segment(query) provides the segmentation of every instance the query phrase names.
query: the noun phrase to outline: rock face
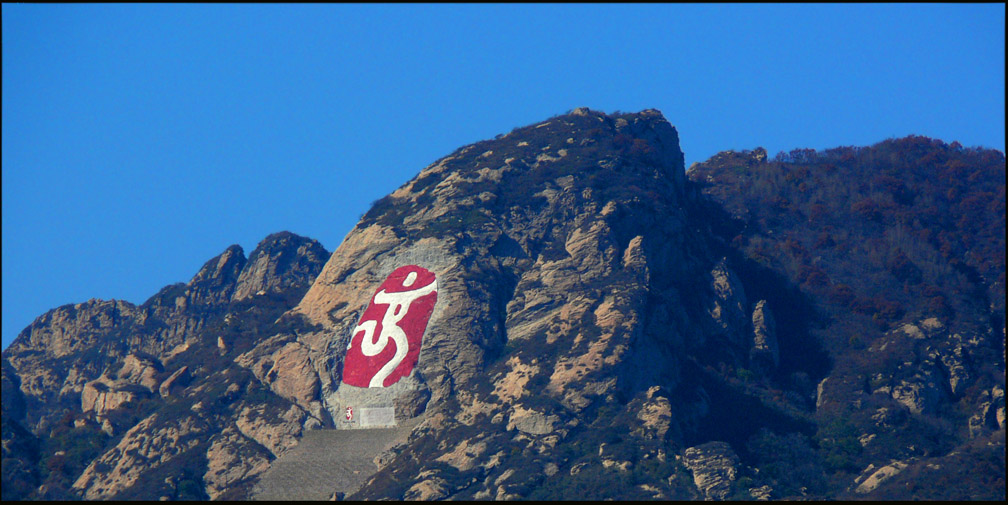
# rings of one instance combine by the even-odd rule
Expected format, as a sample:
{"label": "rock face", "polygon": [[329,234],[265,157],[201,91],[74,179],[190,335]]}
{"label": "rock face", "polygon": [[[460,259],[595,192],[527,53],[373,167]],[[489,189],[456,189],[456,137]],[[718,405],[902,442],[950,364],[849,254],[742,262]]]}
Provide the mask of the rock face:
{"label": "rock face", "polygon": [[779,365],[779,348],[776,333],[776,324],[772,315],[766,305],[766,300],[760,300],[752,311],[753,339],[752,348],[750,352],[750,359],[755,361],[762,360],[771,364],[774,369]]}
{"label": "rock face", "polygon": [[117,491],[132,486],[140,479],[142,474],[171,459],[182,457],[188,451],[197,446],[198,442],[193,435],[206,431],[206,425],[193,417],[184,418],[179,422],[167,423],[156,415],[152,415],[139,423],[127,432],[115,447],[91,463],[73,484],[74,489],[81,491],[84,498],[89,500],[100,499],[115,495]]}
{"label": "rock face", "polygon": [[[614,119],[592,111],[529,128],[544,137],[535,142],[502,139],[462,149],[429,167],[370,211],[332,256],[293,314],[304,316],[322,330],[299,335],[296,344],[307,352],[312,366],[278,366],[278,355],[265,344],[245,361],[260,369],[287,370],[291,383],[320,384],[321,397],[331,417],[342,415],[337,398],[342,352],[351,336],[350,330],[375,285],[400,265],[415,264],[435,272],[439,281],[439,300],[431,319],[416,376],[430,386],[432,405],[446,400],[456,388],[475,379],[508,343],[544,341],[552,346],[591,344],[536,372],[549,381],[546,387],[574,409],[584,408],[592,396],[607,395],[615,384],[588,380],[589,387],[569,387],[595,372],[629,359],[630,341],[643,334],[644,299],[652,256],[676,265],[678,232],[683,216],[675,207],[683,197],[682,157],[675,130],[656,112]],[[658,206],[669,211],[678,225],[647,226],[663,222],[657,209],[641,215],[650,205],[634,194],[618,195],[594,186],[619,170],[666,195]],[[638,159],[617,155],[599,147],[615,138],[637,139]],[[586,339],[579,321],[593,318],[600,337]],[[565,167],[572,162],[585,169],[572,175]],[[278,379],[270,384],[278,393],[284,388]],[[640,222],[626,221],[633,212]],[[564,133],[560,144],[549,142]]]}
{"label": "rock face", "polygon": [[257,452],[254,444],[234,427],[228,426],[220,434],[213,437],[210,447],[207,451],[207,470],[203,477],[209,499],[214,500],[222,496],[228,489],[231,483],[257,477],[270,468],[268,456]]}
{"label": "rock face", "polygon": [[38,438],[19,423],[25,414],[25,400],[19,384],[19,378],[5,359],[2,363],[2,394],[0,398],[2,402],[2,410],[0,414],[2,421],[2,486],[0,490],[3,500],[23,499],[38,487],[40,478],[37,467],[40,459],[41,444]]}
{"label": "rock face", "polygon": [[[310,350],[328,411],[335,416],[340,364],[326,361],[349,340],[356,315],[367,302],[370,290],[395,268],[412,263],[436,273],[439,283],[438,300],[414,376],[432,391],[424,415],[439,422],[418,426],[411,448],[431,443],[430,459],[450,464],[465,475],[485,469],[470,487],[435,464],[398,458],[382,468],[376,479],[407,480],[414,485],[402,496],[519,497],[545,474],[530,469],[556,466],[555,479],[578,479],[594,470],[572,471],[583,463],[559,459],[560,448],[594,439],[594,433],[626,432],[626,441],[607,441],[597,471],[614,476],[631,471],[637,463],[623,452],[640,441],[649,458],[665,458],[667,439],[696,429],[711,400],[695,379],[683,381],[684,357],[702,353],[705,361],[730,360],[733,366],[747,366],[753,319],[743,283],[727,257],[715,255],[703,238],[687,232],[689,201],[676,131],[655,111],[614,117],[587,110],[579,111],[459,150],[427,168],[368,212],[337,250],[292,315],[302,315],[322,330],[297,337]],[[664,478],[634,491],[643,497],[678,496]],[[359,498],[382,497],[380,485],[362,488]]]}
{"label": "rock face", "polygon": [[107,412],[114,410],[125,404],[132,402],[143,396],[148,396],[158,390],[159,382],[157,377],[163,370],[159,361],[149,358],[140,358],[132,353],[124,359],[123,364],[119,371],[111,377],[103,373],[99,378],[85,383],[81,393],[81,412],[93,412],[97,419]]}
{"label": "rock face", "polygon": [[[75,403],[79,405],[79,395],[87,381],[98,377],[111,362],[128,354],[121,345],[114,344],[123,330],[123,320],[130,321],[144,316],[133,306],[125,302],[91,300],[81,304],[63,306],[39,317],[3,354],[20,378],[20,390],[24,393],[27,406],[50,405],[61,402],[60,397],[68,397],[76,399]],[[69,360],[65,358],[94,349],[105,355],[92,361]],[[70,362],[53,367],[52,361]]]}
{"label": "rock face", "polygon": [[748,320],[746,308],[748,304],[742,284],[738,277],[727,265],[725,259],[722,259],[711,272],[712,286],[715,294],[710,311],[711,316],[716,325],[716,331],[728,337],[728,342],[735,347],[742,347],[745,343],[739,340],[739,336],[745,336]]}
{"label": "rock face", "polygon": [[307,349],[298,342],[290,342],[273,354],[273,365],[265,375],[275,393],[279,395],[301,404],[307,404],[318,396],[319,382],[311,366]]}

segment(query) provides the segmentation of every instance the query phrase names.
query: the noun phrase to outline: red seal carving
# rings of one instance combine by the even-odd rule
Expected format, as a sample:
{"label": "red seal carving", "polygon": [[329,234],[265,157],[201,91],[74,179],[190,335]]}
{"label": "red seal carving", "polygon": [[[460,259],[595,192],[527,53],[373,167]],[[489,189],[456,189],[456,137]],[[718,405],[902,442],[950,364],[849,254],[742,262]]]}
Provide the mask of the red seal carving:
{"label": "red seal carving", "polygon": [[437,283],[434,273],[418,266],[408,264],[393,271],[379,287],[355,328],[345,357],[342,380],[347,384],[359,387],[388,387],[410,373],[417,363],[424,333],[437,299]]}

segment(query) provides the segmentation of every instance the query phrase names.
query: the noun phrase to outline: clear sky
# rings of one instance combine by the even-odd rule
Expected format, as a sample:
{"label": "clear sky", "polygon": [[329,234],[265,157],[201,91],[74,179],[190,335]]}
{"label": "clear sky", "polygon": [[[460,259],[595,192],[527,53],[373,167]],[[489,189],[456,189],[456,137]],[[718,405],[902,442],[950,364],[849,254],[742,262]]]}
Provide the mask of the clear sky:
{"label": "clear sky", "polygon": [[698,5],[664,4],[614,5],[372,5],[324,4],[64,5],[2,4],[2,332],[3,348],[36,317],[57,306],[99,298],[141,303],[167,284],[189,281],[203,263],[236,242],[248,253],[268,234],[284,230],[315,238],[332,252],[372,202],[397,188],[427,165],[458,147],[583,106],[607,112],[659,108],[678,129],[688,165],[724,150],[765,147],[772,154],[782,150],[873,144],[886,138],[917,134],[1005,151],[1005,4]]}

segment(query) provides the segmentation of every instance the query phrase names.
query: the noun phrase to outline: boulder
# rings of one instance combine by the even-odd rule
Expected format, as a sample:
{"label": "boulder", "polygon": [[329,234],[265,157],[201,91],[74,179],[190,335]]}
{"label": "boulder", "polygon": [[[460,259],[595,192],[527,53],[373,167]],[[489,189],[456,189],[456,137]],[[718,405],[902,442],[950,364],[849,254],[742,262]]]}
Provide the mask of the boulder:
{"label": "boulder", "polygon": [[768,485],[762,485],[764,486],[749,488],[749,495],[755,500],[760,501],[769,501],[772,497],[773,488]]}
{"label": "boulder", "polygon": [[693,473],[694,483],[703,496],[707,499],[723,500],[729,495],[732,482],[736,479],[740,461],[737,455],[728,443],[720,441],[713,441],[686,449],[683,453],[682,460],[684,465]]}
{"label": "boulder", "polygon": [[433,471],[426,471],[417,476],[417,482],[408,489],[403,495],[403,499],[408,500],[426,501],[427,500],[438,500],[447,497],[448,493],[448,489],[445,480],[439,477],[435,476]]}
{"label": "boulder", "polygon": [[855,481],[855,492],[861,494],[865,494],[869,493],[875,489],[884,481],[898,474],[908,466],[908,462],[892,461],[892,462],[877,469],[873,463],[867,467]]}
{"label": "boulder", "polygon": [[1000,386],[994,386],[991,391],[992,400],[995,411],[995,419],[998,429],[1005,429],[1005,398],[1004,389]]}
{"label": "boulder", "polygon": [[646,400],[637,413],[637,417],[642,423],[644,430],[644,436],[648,438],[653,438],[663,441],[671,426],[672,416],[672,406],[667,396],[658,394],[662,389],[658,386],[653,386],[646,392]]}
{"label": "boulder", "polygon": [[188,381],[190,377],[188,373],[188,366],[182,366],[166,379],[162,383],[158,389],[158,392],[161,397],[165,397],[169,396],[172,389],[177,386],[182,386]]}
{"label": "boulder", "polygon": [[741,282],[737,276],[728,266],[726,258],[722,258],[710,272],[711,280],[711,287],[715,295],[708,310],[717,331],[730,343],[737,347],[741,348],[750,323],[746,313],[748,301]]}
{"label": "boulder", "polygon": [[894,400],[907,407],[910,412],[914,414],[933,413],[942,397],[942,391],[932,377],[919,375],[907,380],[903,380],[891,389],[891,395]]}
{"label": "boulder", "polygon": [[775,368],[779,365],[779,349],[776,331],[776,324],[772,314],[766,304],[766,300],[760,300],[756,305],[752,314],[753,336],[752,348],[750,352],[750,360],[770,364]]}
{"label": "boulder", "polygon": [[981,396],[981,400],[975,412],[968,420],[968,429],[970,438],[975,438],[984,434],[990,431],[1003,428],[1004,424],[1004,396],[1003,389],[996,385],[992,390],[983,392]]}
{"label": "boulder", "polygon": [[513,429],[532,435],[543,435],[551,433],[554,429],[554,427],[559,421],[559,417],[555,415],[548,415],[532,410],[525,409],[518,406],[510,417],[506,428],[509,432]]}
{"label": "boulder", "polygon": [[134,400],[137,398],[137,393],[133,391],[117,389],[118,385],[104,376],[100,378],[86,383],[81,394],[81,410],[86,413],[93,412],[97,418],[109,411],[114,410],[125,404]]}
{"label": "boulder", "polygon": [[124,358],[124,362],[117,374],[118,380],[139,385],[143,387],[152,393],[157,391],[158,381],[156,376],[163,368],[160,362],[152,358],[141,358],[134,354],[129,354]]}

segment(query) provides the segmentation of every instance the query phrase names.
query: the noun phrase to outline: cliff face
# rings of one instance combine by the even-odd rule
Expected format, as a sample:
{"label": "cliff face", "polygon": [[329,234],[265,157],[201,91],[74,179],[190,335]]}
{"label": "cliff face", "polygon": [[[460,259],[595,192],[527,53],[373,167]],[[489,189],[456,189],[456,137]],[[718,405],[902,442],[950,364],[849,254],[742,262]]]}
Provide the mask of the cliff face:
{"label": "cliff face", "polygon": [[[424,417],[408,445],[402,445],[358,496],[498,498],[550,494],[586,479],[616,480],[641,460],[652,466],[639,470],[641,486],[609,490],[611,497],[702,497],[689,482],[668,482],[669,474],[687,469],[669,455],[706,436],[741,440],[770,424],[811,429],[801,413],[814,407],[811,388],[796,391],[794,405],[758,406],[746,427],[726,429],[703,421],[713,411],[729,416],[736,398],[718,393],[727,387],[717,369],[752,368],[750,355],[770,354],[772,309],[764,300],[749,300],[731,261],[713,247],[703,221],[690,214],[699,195],[687,186],[676,130],[656,111],[611,116],[579,108],[568,114],[463,148],[422,170],[414,179],[375,204],[335,252],[289,318],[303,317],[313,330],[277,336],[258,345],[239,360],[276,391],[308,410],[339,418],[350,401],[341,379],[344,353],[373,291],[395,268],[416,264],[437,274],[438,296],[416,368],[407,385],[392,392],[394,402],[416,404],[409,396],[422,391],[422,400],[408,411]],[[814,361],[787,369],[815,380],[823,373]],[[777,371],[771,357],[762,377],[780,387],[794,386],[769,375]],[[760,321],[760,337],[754,349],[753,317]],[[298,396],[289,386],[298,383],[306,393]],[[401,490],[390,483],[410,482]],[[298,366],[279,366],[283,359]],[[793,349],[779,351],[793,358]]]}
{"label": "cliff face", "polygon": [[[824,322],[820,294],[802,285],[807,278],[760,258],[736,234],[748,225],[738,204],[704,185],[768,162],[762,156],[724,155],[686,177],[677,132],[658,111],[608,115],[583,108],[462,148],[436,162],[373,206],[331,255],[315,241],[284,232],[267,237],[247,259],[237,245],[207,262],[188,284],[168,286],[142,305],[98,300],[56,309],[38,318],[4,353],[4,488],[32,497],[244,499],[255,482],[310,429],[342,427],[347,406],[392,405],[398,420],[417,424],[409,436],[375,458],[376,472],[353,497],[408,499],[465,498],[733,498],[837,497],[887,492],[900,478],[928,470],[935,459],[982,453],[981,440],[1003,445],[1003,358],[992,368],[975,365],[990,354],[990,340],[946,318],[884,316],[870,345],[878,360],[861,364],[836,344],[850,336]],[[436,278],[436,301],[425,325],[416,367],[389,388],[355,388],[342,381],[347,349],[362,337],[384,339],[384,332],[364,324],[365,310],[395,270],[416,265]],[[923,445],[909,433],[941,434],[943,423],[960,427],[950,443]],[[888,357],[904,347],[916,358],[903,366]],[[996,275],[997,265],[980,259],[973,262]],[[855,416],[843,412],[848,402],[859,401]],[[404,317],[385,308],[385,323]],[[905,450],[907,444],[926,447],[920,454]],[[901,465],[875,475],[895,458]]]}
{"label": "cliff face", "polygon": [[[651,268],[664,281],[687,265],[682,203],[684,198],[682,158],[675,131],[655,110],[618,119],[580,109],[576,113],[462,149],[420,172],[416,178],[378,203],[344,240],[292,314],[301,314],[320,329],[303,334],[280,349],[304,349],[312,364],[307,381],[319,383],[322,403],[339,386],[341,349],[346,348],[356,318],[374,288],[396,267],[413,263],[436,272],[440,294],[418,367],[419,377],[433,385],[434,404],[442,403],[464,384],[485,379],[490,362],[519,357],[523,350],[545,346],[566,356],[557,370],[544,370],[553,390],[565,392],[567,383],[601,369],[602,356],[616,352],[613,363],[622,362],[632,338],[644,338],[641,325]],[[577,339],[595,347],[569,356],[561,347],[573,347],[585,321],[603,318],[600,339]],[[586,400],[572,393],[568,404],[584,406]],[[678,277],[693,278],[692,273],[680,272]],[[509,343],[518,353],[504,349]]]}

